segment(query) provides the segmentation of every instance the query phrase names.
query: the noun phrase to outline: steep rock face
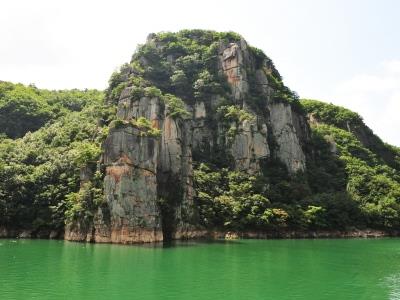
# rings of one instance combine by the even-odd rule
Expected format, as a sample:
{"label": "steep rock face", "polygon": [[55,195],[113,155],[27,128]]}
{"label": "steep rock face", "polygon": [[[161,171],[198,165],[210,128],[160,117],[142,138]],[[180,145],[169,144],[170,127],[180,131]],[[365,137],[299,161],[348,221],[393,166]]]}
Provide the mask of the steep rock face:
{"label": "steep rock face", "polygon": [[[157,202],[157,181],[156,174],[158,159],[158,150],[154,139],[140,136],[140,132],[134,128],[129,127],[125,128],[117,129],[111,132],[105,143],[104,163],[106,166],[106,175],[104,181],[104,188],[106,200],[108,207],[110,219],[105,219],[102,223],[100,217],[95,227],[100,228],[96,231],[95,238],[96,241],[127,242],[136,242],[157,241],[162,240],[162,234]],[[103,228],[102,224],[111,224],[110,231]]]}
{"label": "steep rock face", "polygon": [[269,157],[270,153],[269,147],[267,141],[267,129],[266,124],[262,124],[261,130],[255,130],[257,124],[246,121],[239,127],[239,133],[235,135],[234,140],[231,146],[231,153],[234,158],[235,162],[235,166],[237,170],[246,171],[250,173],[256,173],[261,169],[259,164],[260,160]]}
{"label": "steep rock face", "polygon": [[[129,87],[121,95],[119,102],[117,115],[127,121],[143,117],[150,120],[152,125],[161,130],[161,137],[146,136],[143,132],[129,125],[125,128],[112,130],[104,144],[104,151],[103,162],[106,167],[106,176],[104,180],[106,203],[105,208],[100,209],[96,217],[94,241],[126,243],[163,241],[163,239],[184,238],[192,234],[188,222],[193,203],[191,155],[190,143],[191,137],[185,120],[172,118],[167,115],[167,111],[157,97],[152,98],[142,97],[137,102],[123,95],[129,95]],[[162,204],[167,201],[175,203],[174,207],[166,207]]]}
{"label": "steep rock face", "polygon": [[[293,111],[290,105],[280,102],[274,102],[272,98],[274,90],[270,85],[266,75],[270,70],[264,67],[257,69],[248,50],[247,44],[242,38],[239,43],[232,43],[222,50],[222,55],[220,55],[220,63],[223,71],[232,89],[233,98],[247,110],[252,111],[257,117],[255,122],[243,122],[240,132],[235,138],[232,148],[232,153],[237,163],[238,170],[258,170],[258,165],[250,162],[256,162],[263,158],[270,157],[270,150],[266,139],[268,132],[268,124],[272,130],[271,134],[275,139],[277,144],[276,155],[286,166],[290,173],[294,173],[305,170],[305,156],[302,147],[302,143],[308,139],[308,129],[306,119],[301,115]],[[265,119],[261,116],[252,110],[248,95],[249,87],[247,72],[249,71],[255,73],[257,87],[260,91],[264,99],[264,108],[269,117]],[[255,130],[258,126],[259,130]]]}
{"label": "steep rock face", "polygon": [[[246,120],[238,125],[238,133],[234,136],[233,141],[230,146],[230,151],[235,161],[235,166],[238,170],[247,171],[251,173],[255,173],[259,171],[259,160],[269,157],[270,152],[266,137],[267,137],[267,124],[257,117],[253,120]],[[251,60],[246,41],[242,39],[236,43],[230,43],[227,45],[221,44],[219,59],[219,68],[224,74],[231,88],[232,93],[232,97],[235,103],[250,111],[252,109],[246,104],[248,100],[249,85],[247,75],[247,69],[253,70],[254,66]]]}
{"label": "steep rock face", "polygon": [[247,74],[244,66],[250,66],[251,63],[249,58],[249,54],[247,50],[247,43],[242,39],[237,43],[230,43],[227,45],[221,44],[219,59],[220,63],[220,69],[222,69],[232,90],[232,95],[236,102],[243,100],[244,95],[246,95],[248,91],[248,85]]}
{"label": "steep rock face", "polygon": [[[104,191],[105,201],[95,214],[93,226],[85,230],[75,225],[76,230],[67,230],[66,239],[122,243],[151,242],[166,240],[195,237],[204,234],[204,230],[197,225],[196,208],[193,202],[194,193],[193,180],[193,160],[201,161],[210,160],[213,154],[220,153],[222,159],[227,161],[234,169],[251,174],[260,174],[264,160],[272,158],[281,160],[291,174],[305,170],[305,156],[302,148],[308,137],[308,127],[303,115],[295,112],[289,104],[280,102],[273,98],[277,89],[269,82],[268,75],[275,71],[265,58],[260,64],[244,39],[233,42],[219,41],[217,49],[215,67],[219,76],[224,78],[230,90],[228,96],[213,92],[205,98],[191,99],[185,103],[186,116],[171,116],[172,103],[165,103],[160,95],[151,95],[133,96],[133,92],[138,86],[129,79],[138,76],[130,65],[120,74],[121,82],[125,85],[120,94],[117,103],[117,118],[123,123],[118,127],[111,129],[103,147],[104,152],[101,163],[105,166]],[[131,122],[141,118],[149,120],[152,127],[161,131],[159,136],[150,136]],[[239,115],[229,121],[221,121],[220,108],[229,103]],[[146,44],[161,50],[166,45],[157,43],[156,36],[150,35]],[[170,54],[166,57],[167,64],[174,64],[179,56]],[[140,57],[139,61],[145,67],[151,63],[144,57]],[[257,95],[258,104],[254,105],[254,95]]]}
{"label": "steep rock face", "polygon": [[290,106],[283,103],[271,103],[269,106],[271,121],[270,119],[273,134],[277,144],[277,156],[287,167],[290,172],[294,173],[298,171],[305,171],[305,156],[300,143],[301,132],[304,127],[304,122],[301,117],[294,113]]}

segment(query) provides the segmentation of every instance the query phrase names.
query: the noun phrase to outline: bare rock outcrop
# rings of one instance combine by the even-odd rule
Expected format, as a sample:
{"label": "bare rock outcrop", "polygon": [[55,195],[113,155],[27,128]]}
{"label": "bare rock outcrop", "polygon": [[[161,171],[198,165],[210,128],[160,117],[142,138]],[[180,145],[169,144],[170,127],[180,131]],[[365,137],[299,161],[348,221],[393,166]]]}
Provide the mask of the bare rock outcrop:
{"label": "bare rock outcrop", "polygon": [[[291,174],[305,170],[305,157],[303,146],[308,137],[308,126],[303,116],[298,113],[288,104],[277,101],[274,97],[276,90],[267,77],[273,69],[265,58],[261,64],[256,62],[256,58],[244,39],[230,43],[223,41],[219,42],[216,65],[219,74],[224,77],[231,91],[229,98],[236,109],[247,116],[229,124],[221,122],[218,118],[218,108],[228,100],[217,93],[209,95],[207,99],[193,99],[185,104],[188,116],[171,116],[169,104],[162,101],[161,96],[143,95],[139,97],[131,95],[136,86],[129,83],[130,76],[138,76],[130,66],[121,76],[121,81],[127,83],[120,94],[117,105],[117,116],[121,124],[111,129],[103,145],[103,153],[101,163],[105,169],[104,186],[104,202],[95,213],[92,224],[88,227],[77,224],[67,227],[65,238],[72,240],[82,240],[100,242],[125,243],[152,242],[201,236],[206,232],[196,223],[196,208],[193,202],[194,193],[193,180],[193,160],[196,155],[206,157],[218,151],[222,151],[226,159],[230,158],[234,169],[251,174],[261,173],[262,162],[272,158],[281,160]],[[131,122],[142,118],[148,119],[153,129],[159,130],[159,136],[149,135]],[[165,46],[157,44],[155,35],[148,37],[147,44],[158,49]],[[172,65],[178,56],[171,54],[165,60]],[[259,102],[256,107],[252,92],[256,91]],[[138,60],[144,65],[150,64],[145,57]]]}

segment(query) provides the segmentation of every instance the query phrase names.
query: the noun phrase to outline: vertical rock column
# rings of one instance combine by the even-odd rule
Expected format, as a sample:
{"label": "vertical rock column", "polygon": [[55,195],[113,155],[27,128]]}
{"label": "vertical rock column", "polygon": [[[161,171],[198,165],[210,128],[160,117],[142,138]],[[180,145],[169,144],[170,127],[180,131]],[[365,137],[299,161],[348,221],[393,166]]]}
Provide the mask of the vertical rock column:
{"label": "vertical rock column", "polygon": [[237,43],[231,43],[225,46],[221,45],[220,53],[220,66],[221,70],[225,75],[232,91],[232,96],[234,103],[252,114],[253,119],[243,121],[238,127],[237,133],[230,145],[230,151],[235,161],[235,166],[237,170],[245,171],[249,173],[258,173],[260,169],[259,161],[269,156],[270,152],[267,140],[267,126],[257,114],[253,111],[248,103],[250,101],[249,96],[249,86],[247,70],[255,70],[250,58],[247,43],[243,40]]}
{"label": "vertical rock column", "polygon": [[193,186],[192,151],[191,152],[192,136],[192,120],[179,118],[175,119],[166,115],[163,123],[159,167],[157,176],[158,180],[158,194],[161,201],[163,231],[165,240],[180,239],[186,239],[194,236],[198,233],[194,225],[194,221]]}
{"label": "vertical rock column", "polygon": [[[278,146],[274,151],[274,155],[285,164],[289,172],[293,174],[299,171],[305,171],[305,156],[302,147],[302,143],[307,137],[308,128],[303,117],[297,113],[292,109],[291,105],[272,101],[273,89],[269,84],[266,74],[267,71],[265,66],[256,69],[247,45],[245,41],[241,40],[240,42],[223,46],[220,50],[220,67],[227,78],[232,90],[232,96],[235,103],[254,115],[254,120],[242,122],[239,126],[238,133],[234,138],[231,148],[231,152],[235,160],[236,168],[240,170],[246,170],[250,173],[257,173],[260,167],[259,160],[270,156],[270,150],[267,141],[267,136],[272,135]],[[252,110],[251,105],[252,100],[249,96],[249,84],[256,84],[256,88],[258,89],[265,100],[264,113],[267,119]],[[248,83],[248,71],[255,73],[255,82]],[[268,125],[272,130],[268,132]]]}
{"label": "vertical rock column", "polygon": [[162,241],[162,231],[159,210],[157,204],[157,174],[158,142],[155,138],[142,136],[137,128],[130,127],[112,130],[104,145],[104,163],[106,167],[106,175],[104,181],[104,188],[106,204],[106,208],[100,208],[95,225],[96,230],[95,241],[100,242],[127,243],[149,242]]}
{"label": "vertical rock column", "polygon": [[104,182],[105,204],[98,211],[95,217],[95,241],[100,242],[127,243],[154,242],[163,240],[160,211],[158,205],[158,195],[157,176],[160,146],[160,137],[149,136],[134,126],[128,124],[134,120],[143,117],[151,121],[153,127],[160,127],[161,109],[159,99],[145,97],[135,100],[130,97],[130,88],[126,88],[122,93],[118,105],[117,117],[124,120],[127,124],[120,127],[112,129],[103,145],[103,163],[106,169]]}
{"label": "vertical rock column", "polygon": [[[193,191],[192,176],[191,143],[192,132],[191,119],[171,118],[168,114],[168,108],[156,97],[152,98],[144,97],[136,101],[130,98],[130,88],[126,88],[122,93],[119,101],[117,116],[125,121],[126,125],[111,130],[103,146],[104,151],[103,162],[106,167],[106,175],[104,180],[105,198],[105,204],[98,212],[95,218],[95,241],[100,242],[127,243],[152,242],[191,237],[196,232],[192,225],[193,211]],[[128,124],[132,121],[141,117],[145,118],[151,122],[152,126],[161,129],[161,137],[156,137],[147,136],[137,128]]]}

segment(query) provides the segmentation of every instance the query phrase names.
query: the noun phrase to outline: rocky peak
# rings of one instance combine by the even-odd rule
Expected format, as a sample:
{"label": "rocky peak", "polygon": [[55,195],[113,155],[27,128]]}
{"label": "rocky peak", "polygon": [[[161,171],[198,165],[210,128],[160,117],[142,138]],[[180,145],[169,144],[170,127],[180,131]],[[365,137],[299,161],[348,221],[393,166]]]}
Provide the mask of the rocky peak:
{"label": "rocky peak", "polygon": [[[146,43],[138,48],[130,63],[123,66],[120,72],[113,75],[107,93],[108,101],[117,105],[117,114],[104,145],[102,163],[105,168],[104,188],[106,204],[97,211],[93,228],[89,233],[95,241],[124,243],[157,241],[192,237],[203,233],[196,219],[196,206],[193,200],[193,166],[202,162],[210,163],[218,167],[226,167],[251,174],[258,174],[268,167],[267,160],[280,160],[291,174],[305,170],[305,156],[303,148],[308,136],[308,127],[303,114],[296,107],[298,99],[283,83],[271,60],[259,50],[248,45],[244,39],[236,34],[194,30],[175,33],[149,34]],[[71,231],[70,238],[77,236]]]}

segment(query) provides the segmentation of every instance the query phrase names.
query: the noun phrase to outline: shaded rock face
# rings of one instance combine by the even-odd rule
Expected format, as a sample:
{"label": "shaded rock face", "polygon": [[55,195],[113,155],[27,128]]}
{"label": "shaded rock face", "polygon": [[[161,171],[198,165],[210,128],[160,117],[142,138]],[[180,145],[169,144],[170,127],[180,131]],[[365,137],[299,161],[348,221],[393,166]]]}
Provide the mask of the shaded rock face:
{"label": "shaded rock face", "polygon": [[[199,100],[194,101],[185,108],[192,116],[171,118],[168,113],[168,106],[158,97],[143,97],[135,100],[131,95],[132,87],[127,87],[122,91],[118,103],[117,117],[128,122],[143,117],[151,121],[152,126],[161,130],[161,135],[157,137],[145,136],[139,129],[129,125],[111,129],[103,147],[102,163],[105,167],[104,190],[105,201],[95,214],[93,224],[90,228],[84,228],[67,229],[65,237],[72,240],[85,240],[99,242],[128,243],[153,242],[196,237],[204,235],[205,231],[196,224],[196,208],[193,202],[194,193],[193,182],[193,162],[194,152],[205,156],[220,149],[231,158],[234,169],[252,174],[260,174],[262,162],[271,157],[282,160],[291,174],[305,170],[305,156],[302,148],[308,137],[308,126],[303,116],[293,111],[290,105],[272,102],[273,89],[269,83],[267,77],[268,68],[264,66],[257,68],[246,43],[243,39],[235,43],[220,43],[217,62],[219,73],[224,75],[231,90],[231,97],[234,104],[254,116],[231,126],[236,126],[234,136],[228,136],[226,126],[217,122],[216,109],[226,100],[218,94],[212,95],[207,102]],[[263,99],[261,112],[255,110],[251,105],[249,94],[249,71],[255,74],[255,84]],[[269,140],[275,140],[275,144],[271,147]],[[155,43],[150,36],[147,43]],[[125,74],[127,81],[130,74]]]}
{"label": "shaded rock face", "polygon": [[[157,202],[157,181],[156,174],[158,162],[158,149],[156,145],[157,141],[151,138],[141,137],[138,130],[131,127],[112,130],[104,145],[104,163],[106,167],[106,174],[104,182],[105,199],[108,207],[100,209],[95,227],[97,229],[94,237],[95,241],[106,241],[127,243],[132,242],[162,241],[162,234]],[[108,210],[105,214],[104,210]]]}
{"label": "shaded rock face", "polygon": [[271,103],[269,106],[271,121],[272,132],[277,144],[277,157],[287,166],[288,170],[292,173],[305,170],[305,161],[306,159],[300,142],[301,132],[304,127],[305,122],[301,117],[294,113],[290,106],[283,103]]}
{"label": "shaded rock face", "polygon": [[[248,50],[247,44],[243,39],[238,43],[231,43],[226,48],[221,51],[220,62],[223,71],[232,89],[232,94],[235,102],[241,104],[243,108],[253,113],[256,117],[255,121],[251,122],[243,122],[239,131],[240,133],[236,136],[232,145],[232,154],[235,159],[237,169],[242,170],[248,170],[253,173],[259,171],[259,166],[258,162],[262,159],[270,157],[272,152],[267,141],[268,133],[275,139],[276,143],[273,155],[282,161],[286,166],[289,172],[293,174],[299,171],[305,171],[306,158],[303,149],[305,143],[309,137],[309,128],[305,117],[295,112],[289,104],[281,103],[277,103],[272,100],[273,90],[268,81],[266,74],[270,71],[264,67],[257,69]],[[265,100],[264,107],[265,115],[254,112],[249,103],[251,101],[248,96],[249,87],[247,71],[255,73],[256,83],[257,87]],[[272,132],[267,132],[269,127]]]}
{"label": "shaded rock face", "polygon": [[228,45],[221,45],[220,54],[220,67],[223,71],[226,76],[227,80],[231,87],[233,97],[236,101],[240,101],[243,97],[248,91],[248,86],[247,75],[245,70],[245,66],[250,64],[249,54],[247,50],[247,45],[245,41],[241,39],[240,43],[231,43]]}
{"label": "shaded rock face", "polygon": [[[140,130],[130,126],[118,129],[111,130],[109,135],[104,144],[104,151],[103,162],[106,167],[106,175],[104,181],[104,187],[106,206],[99,209],[95,219],[95,227],[94,240],[100,242],[132,243],[139,242],[153,242],[187,237],[191,235],[193,230],[189,222],[192,218],[193,194],[191,154],[191,150],[189,146],[191,142],[190,127],[185,120],[168,117],[165,108],[158,98],[149,99],[144,97],[137,102],[123,96],[127,93],[122,93],[118,108],[118,115],[127,120],[136,119],[143,117],[150,120],[153,125],[161,130],[161,137],[144,136]],[[174,206],[164,204],[173,202]]]}
{"label": "shaded rock face", "polygon": [[267,141],[267,128],[265,124],[263,124],[264,128],[259,131],[254,129],[256,124],[252,124],[251,122],[244,122],[240,127],[240,131],[234,138],[234,140],[231,146],[231,153],[235,161],[235,166],[237,170],[244,171],[251,173],[257,173],[260,169],[259,161],[262,159],[268,158],[270,155],[269,147]]}

